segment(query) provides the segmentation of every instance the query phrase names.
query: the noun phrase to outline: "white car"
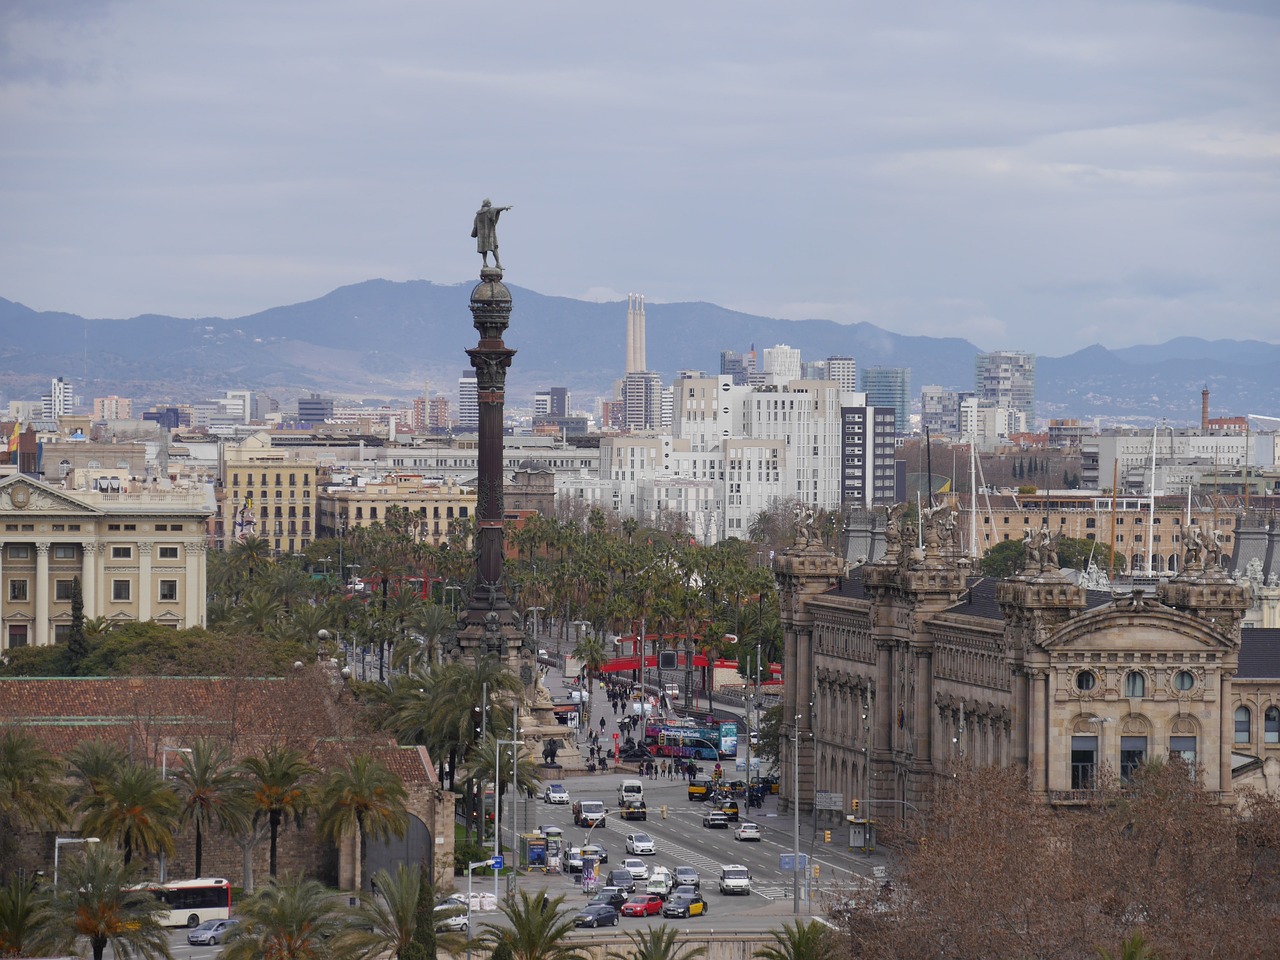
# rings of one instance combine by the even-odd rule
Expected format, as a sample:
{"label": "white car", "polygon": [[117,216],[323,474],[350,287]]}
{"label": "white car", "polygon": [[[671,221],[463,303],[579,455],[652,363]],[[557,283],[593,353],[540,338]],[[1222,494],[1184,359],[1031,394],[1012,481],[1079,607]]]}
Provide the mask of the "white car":
{"label": "white car", "polygon": [[638,855],[654,855],[656,851],[655,843],[651,837],[645,833],[626,834],[626,853]]}
{"label": "white car", "polygon": [[740,822],[734,832],[735,839],[739,841],[761,841],[761,832],[760,828],[757,824],[749,822]]}
{"label": "white car", "polygon": [[552,783],[547,785],[544,791],[544,802],[557,805],[566,805],[570,803],[570,795],[564,785],[559,783]]}
{"label": "white car", "polygon": [[642,882],[647,881],[649,876],[649,871],[647,866],[642,860],[635,858],[629,858],[623,861],[623,868],[629,872],[634,880]]}
{"label": "white car", "polygon": [[[438,933],[455,932],[467,932],[469,928],[469,919],[467,914],[461,906],[455,905],[437,907],[434,925],[434,931]],[[441,911],[448,911],[442,915]]]}

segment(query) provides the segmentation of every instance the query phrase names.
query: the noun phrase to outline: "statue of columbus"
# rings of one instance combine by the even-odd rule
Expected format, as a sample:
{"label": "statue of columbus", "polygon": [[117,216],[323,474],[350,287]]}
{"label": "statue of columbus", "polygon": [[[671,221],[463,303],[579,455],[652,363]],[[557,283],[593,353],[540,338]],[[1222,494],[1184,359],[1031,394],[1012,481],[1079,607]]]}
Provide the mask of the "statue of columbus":
{"label": "statue of columbus", "polygon": [[475,215],[471,236],[477,240],[477,250],[482,254],[484,267],[488,267],[488,253],[493,252],[496,268],[502,269],[499,257],[496,227],[500,215],[503,211],[510,210],[510,206],[494,207],[487,197],[483,202],[481,208]]}

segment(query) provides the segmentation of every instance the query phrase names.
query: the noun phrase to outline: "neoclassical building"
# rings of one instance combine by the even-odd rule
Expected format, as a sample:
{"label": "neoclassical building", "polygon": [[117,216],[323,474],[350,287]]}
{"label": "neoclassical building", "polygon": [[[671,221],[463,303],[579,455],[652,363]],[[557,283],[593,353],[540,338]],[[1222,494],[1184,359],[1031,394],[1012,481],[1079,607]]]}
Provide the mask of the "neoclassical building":
{"label": "neoclassical building", "polygon": [[1068,805],[1087,801],[1103,769],[1123,778],[1145,759],[1177,754],[1195,765],[1205,788],[1230,803],[1242,782],[1280,789],[1280,631],[1241,628],[1249,591],[1221,569],[1217,545],[1197,537],[1187,549],[1184,570],[1151,593],[1086,590],[1060,571],[1047,529],[1027,538],[1025,572],[1003,582],[977,576],[957,546],[955,515],[945,508],[925,517],[923,534],[893,518],[885,532],[886,552],[877,562],[852,568],[805,536],[775,559],[785,635],[783,794],[791,794],[792,762],[799,751],[800,810],[812,811],[817,793],[840,794],[843,811],[818,809],[818,820],[837,825],[858,798],[861,811],[884,821],[924,803],[932,781],[960,764],[1015,766],[1027,771],[1033,789],[1049,803]]}
{"label": "neoclassical building", "polygon": [[158,490],[142,484],[136,493],[126,489],[68,492],[17,472],[0,478],[0,649],[60,642],[70,629],[73,582],[79,577],[86,619],[101,617],[117,622],[153,620],[179,629],[206,624],[206,524],[212,512],[201,490]]}

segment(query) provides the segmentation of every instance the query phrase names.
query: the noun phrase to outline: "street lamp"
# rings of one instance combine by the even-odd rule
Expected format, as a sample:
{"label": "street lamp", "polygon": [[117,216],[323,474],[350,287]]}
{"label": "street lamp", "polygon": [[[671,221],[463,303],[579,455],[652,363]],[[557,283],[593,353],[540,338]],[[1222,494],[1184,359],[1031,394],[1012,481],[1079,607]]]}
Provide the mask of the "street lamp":
{"label": "street lamp", "polygon": [[95,844],[100,842],[100,838],[96,837],[85,837],[83,838],[55,838],[55,851],[54,866],[53,887],[56,892],[58,885],[58,875],[59,853],[61,846],[71,844]]}
{"label": "street lamp", "polygon": [[538,649],[539,623],[539,614],[546,609],[541,606],[531,606],[526,608],[526,614],[532,613],[533,617],[533,639],[535,651]]}
{"label": "street lamp", "polygon": [[793,914],[799,915],[800,865],[799,812],[799,760],[800,722],[803,715],[797,714],[794,719],[792,760],[793,772],[793,789],[791,801],[793,808],[793,894]]}
{"label": "street lamp", "polygon": [[[167,782],[167,757],[169,753],[190,754],[193,752],[191,748],[162,746],[159,747],[162,760],[162,781]],[[166,879],[166,855],[162,848],[160,852],[159,865],[160,882],[163,883]]]}
{"label": "street lamp", "polygon": [[[447,594],[452,594],[463,591],[461,585],[445,583],[444,592]],[[450,595],[450,603],[452,612],[456,615],[457,609],[457,599],[456,595]]]}
{"label": "street lamp", "polygon": [[[513,747],[512,762],[511,795],[509,801],[512,812],[512,852],[516,847],[516,832],[515,813],[518,765],[515,747],[523,745],[524,741],[518,738],[518,711],[513,722],[513,740],[496,739],[495,762],[495,821],[494,858],[501,856],[501,836],[500,797],[501,784],[500,767],[502,747],[509,745]],[[498,874],[495,870],[494,879],[494,887],[495,899],[498,895]]]}

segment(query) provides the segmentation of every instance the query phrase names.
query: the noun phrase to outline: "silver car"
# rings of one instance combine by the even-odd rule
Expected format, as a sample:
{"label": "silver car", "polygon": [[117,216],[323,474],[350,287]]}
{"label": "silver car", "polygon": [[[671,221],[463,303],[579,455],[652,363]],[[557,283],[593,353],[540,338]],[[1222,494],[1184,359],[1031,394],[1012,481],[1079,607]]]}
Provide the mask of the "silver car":
{"label": "silver car", "polygon": [[216,945],[220,942],[225,941],[226,937],[239,922],[235,919],[206,920],[188,933],[187,938],[189,945]]}

